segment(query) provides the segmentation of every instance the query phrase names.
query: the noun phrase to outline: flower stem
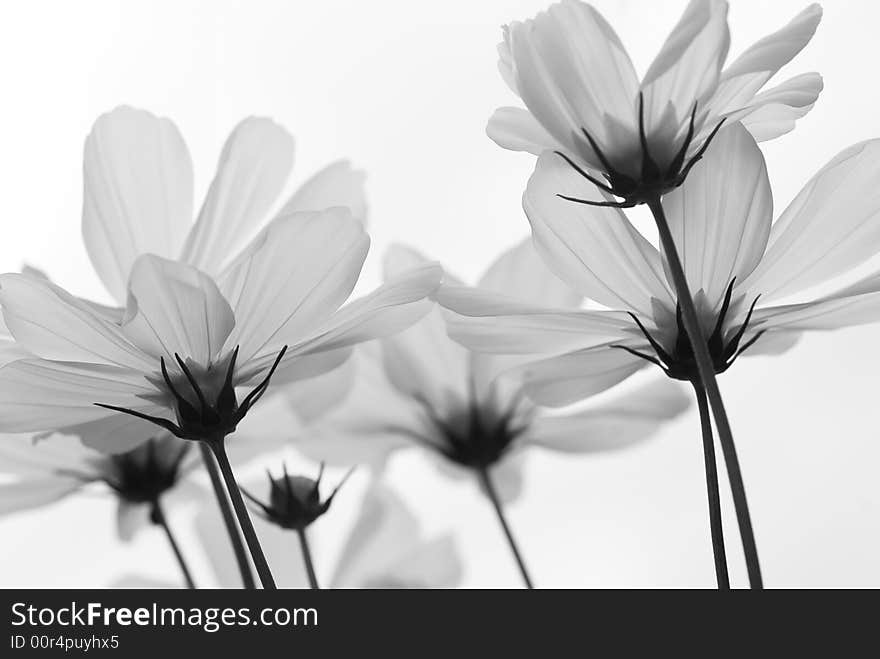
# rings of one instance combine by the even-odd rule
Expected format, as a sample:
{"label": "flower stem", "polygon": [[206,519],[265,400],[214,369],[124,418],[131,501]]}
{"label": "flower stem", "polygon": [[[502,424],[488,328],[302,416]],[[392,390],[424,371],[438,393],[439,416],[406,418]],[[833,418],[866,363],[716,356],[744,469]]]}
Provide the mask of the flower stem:
{"label": "flower stem", "polygon": [[525,564],[504,514],[502,506],[496,490],[492,482],[488,469],[486,467],[477,469],[480,480],[488,497],[492,503],[498,518],[518,566],[525,584],[528,589],[533,589],[534,587]]}
{"label": "flower stem", "polygon": [[301,550],[311,589],[320,589],[316,575],[311,553],[306,534],[305,529],[297,529]]}
{"label": "flower stem", "polygon": [[203,461],[209,474],[215,494],[231,544],[242,579],[244,589],[255,589],[256,585],[254,579],[238,526],[227,495],[215,460],[211,451],[204,442],[198,442],[202,455]]}
{"label": "flower stem", "polygon": [[276,589],[275,583],[258,539],[256,533],[232,471],[225,448],[225,438],[207,442],[217,461],[236,515],[257,572],[264,589]]}
{"label": "flower stem", "polygon": [[723,531],[719,486],[716,460],[710,413],[704,388],[699,380],[692,381],[697,401],[700,415],[708,497],[710,528],[717,584],[719,590],[730,590],[730,585],[727,565]]}
{"label": "flower stem", "polygon": [[186,562],[173,534],[158,498],[152,502],[150,516],[152,522],[162,527],[182,572],[187,589],[194,589],[195,585]]}
{"label": "flower stem", "polygon": [[703,332],[699,322],[693,300],[681,262],[659,196],[647,202],[654,217],[682,312],[683,321],[695,358],[699,375],[712,409],[727,470],[735,507],[751,589],[762,589],[763,585],[753,530],[743,481],[730,425],[717,382],[715,371]]}

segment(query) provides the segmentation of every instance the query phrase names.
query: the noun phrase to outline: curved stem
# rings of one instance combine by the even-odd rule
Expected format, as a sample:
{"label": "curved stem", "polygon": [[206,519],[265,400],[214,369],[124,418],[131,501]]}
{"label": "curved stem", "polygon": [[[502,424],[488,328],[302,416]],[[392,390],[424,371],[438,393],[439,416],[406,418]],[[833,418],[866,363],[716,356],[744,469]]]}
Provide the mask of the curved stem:
{"label": "curved stem", "polygon": [[162,527],[182,572],[187,589],[194,589],[195,585],[186,562],[173,534],[158,498],[152,502],[151,513],[151,520],[156,524]]}
{"label": "curved stem", "polygon": [[305,529],[297,529],[301,550],[311,589],[320,589],[316,575],[310,549],[306,535]]}
{"label": "curved stem", "polygon": [[689,339],[696,362],[699,376],[707,395],[714,417],[731,487],[751,588],[760,590],[763,586],[755,540],[743,481],[730,425],[717,382],[715,371],[682,265],[659,197],[647,202],[654,218],[682,311],[683,323]]}
{"label": "curved stem", "polygon": [[488,497],[491,501],[520,571],[525,584],[528,589],[533,589],[534,587],[525,564],[504,514],[500,500],[493,484],[487,468],[478,468],[477,471],[481,482]]}
{"label": "curved stem", "polygon": [[717,584],[719,590],[729,590],[730,586],[724,541],[719,485],[714,444],[710,414],[705,392],[700,381],[692,381],[697,401],[700,415],[709,509],[710,528]]}
{"label": "curved stem", "polygon": [[225,448],[225,439],[220,439],[206,442],[216,458],[235,512],[256,569],[264,589],[276,589],[275,583],[255,531],[253,525],[231,468]]}
{"label": "curved stem", "polygon": [[217,465],[211,451],[204,442],[198,442],[204,463],[208,472],[230,541],[242,579],[244,589],[255,589],[256,585],[254,579],[238,526],[227,495],[225,491]]}

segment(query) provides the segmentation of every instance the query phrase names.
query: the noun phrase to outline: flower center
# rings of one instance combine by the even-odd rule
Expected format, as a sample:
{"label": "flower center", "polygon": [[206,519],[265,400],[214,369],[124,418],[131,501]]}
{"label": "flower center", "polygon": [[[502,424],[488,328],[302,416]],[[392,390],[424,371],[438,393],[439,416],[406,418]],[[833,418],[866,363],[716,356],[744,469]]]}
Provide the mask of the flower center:
{"label": "flower center", "polygon": [[210,367],[203,372],[194,373],[190,366],[176,353],[174,357],[183,377],[171,375],[166,365],[164,357],[160,358],[161,380],[155,379],[154,383],[161,390],[171,396],[171,406],[176,415],[177,423],[165,418],[150,415],[131,409],[99,403],[95,405],[147,420],[161,427],[179,438],[212,443],[221,441],[234,431],[249,410],[262,396],[268,388],[271,378],[287,350],[285,345],[279,353],[264,379],[239,404],[235,391],[234,378],[238,347],[232,351],[226,371],[221,380],[218,375],[219,371]]}
{"label": "flower center", "polygon": [[499,461],[515,441],[528,427],[528,413],[523,420],[523,415],[518,413],[519,399],[510,404],[505,411],[500,412],[490,405],[472,399],[466,406],[454,410],[441,419],[426,401],[420,401],[433,424],[443,437],[444,444],[441,450],[446,457],[460,465],[472,468],[485,468]]}
{"label": "flower center", "polygon": [[129,452],[107,458],[107,474],[103,480],[109,486],[123,499],[132,503],[151,503],[157,501],[159,497],[174,486],[178,480],[180,464],[190,449],[190,445],[168,437],[163,440],[151,439]]}
{"label": "flower center", "polygon": [[[623,346],[615,346],[660,366],[670,378],[692,382],[698,379],[697,365],[690,339],[683,325],[681,306],[677,303],[675,340],[671,350],[666,349],[645,327],[635,314],[629,313],[655,352],[654,356]],[[716,374],[725,372],[739,356],[763,335],[763,330],[758,332],[742,345],[740,345],[750,323],[755,306],[760,296],[756,297],[752,302],[743,323],[731,334],[724,330],[730,308],[735,279],[733,278],[728,286],[712,332],[707,338],[707,345]]]}
{"label": "flower center", "polygon": [[[644,119],[644,99],[640,92],[639,99],[639,153],[634,158],[641,158],[640,166],[633,168],[640,171],[637,175],[614,166],[593,137],[582,127],[582,132],[603,168],[605,182],[588,173],[562,152],[555,152],[561,157],[579,174],[604,192],[622,199],[622,201],[594,201],[558,194],[561,198],[577,203],[594,206],[606,206],[628,208],[659,198],[665,193],[681,185],[692,168],[702,157],[725,120],[721,119],[692,158],[686,162],[686,157],[694,136],[697,107],[696,102],[691,113],[687,133],[679,149],[666,165],[659,164],[651,154]],[[632,161],[632,156],[622,161]]]}

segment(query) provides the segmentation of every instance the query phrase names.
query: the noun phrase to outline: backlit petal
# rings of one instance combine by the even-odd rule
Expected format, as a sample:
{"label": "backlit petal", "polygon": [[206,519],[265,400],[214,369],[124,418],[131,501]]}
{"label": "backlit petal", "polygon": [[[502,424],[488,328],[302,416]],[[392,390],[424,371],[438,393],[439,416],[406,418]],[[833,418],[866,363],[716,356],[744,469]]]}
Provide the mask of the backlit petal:
{"label": "backlit petal", "polygon": [[354,169],[347,160],[339,160],[323,168],[300,186],[282,208],[278,215],[284,215],[304,211],[318,211],[333,207],[348,207],[354,218],[365,223],[367,218],[367,204],[364,183],[366,175],[362,170]]}
{"label": "backlit petal", "polygon": [[0,276],[0,302],[3,306],[6,325],[20,346],[34,355],[48,359],[117,365],[140,370],[150,367],[147,356],[124,336],[118,325],[87,303],[73,296],[51,282],[24,275],[8,274]]}
{"label": "backlit petal", "polygon": [[361,223],[353,218],[348,208],[334,208],[319,212],[303,212],[279,217],[270,224],[221,278],[221,286],[235,311],[237,325],[229,339],[229,346],[240,346],[239,360],[242,364],[254,357],[277,353],[284,344],[294,346],[317,330],[348,298],[357,280],[369,246],[369,240]]}
{"label": "backlit petal", "polygon": [[[175,353],[184,359],[191,358],[203,367],[207,367],[218,355],[235,322],[232,310],[212,279],[205,274],[186,264],[149,255],[140,258],[134,265],[129,286],[129,302],[122,328],[125,335],[146,352],[158,359],[162,356],[173,365]],[[154,361],[150,371],[158,370]]]}
{"label": "backlit petal", "polygon": [[652,297],[669,303],[671,296],[663,272],[659,252],[630,223],[618,209],[592,207],[562,199],[558,195],[601,200],[593,184],[585,180],[558,155],[547,151],[539,160],[523,198],[523,206],[531,224],[535,246],[547,265],[565,282],[585,296],[612,308],[631,310],[650,316]]}
{"label": "backlit petal", "polygon": [[864,262],[880,250],[880,140],[870,140],[847,148],[833,159],[812,178],[773,225],[765,256],[744,285],[755,294],[761,294],[764,301],[795,293],[844,273]]}
{"label": "backlit petal", "polygon": [[276,202],[286,182],[293,163],[293,139],[286,130],[269,119],[251,117],[239,123],[228,138],[221,154],[216,173],[196,222],[183,250],[181,258],[213,276],[241,250],[260,228],[260,223],[268,219],[268,213]]}
{"label": "backlit petal", "polygon": [[762,258],[770,231],[773,212],[773,200],[764,159],[753,137],[738,123],[721,131],[704,157],[692,170],[684,184],[663,197],[663,206],[692,292],[704,291],[710,304],[714,306],[720,304],[732,279],[742,282],[754,269]]}
{"label": "backlit petal", "polygon": [[86,141],[84,159],[84,198],[82,228],[86,247],[96,271],[108,290],[120,304],[124,303],[128,277],[135,259],[141,254],[152,253],[171,258],[176,257],[192,224],[193,202],[193,175],[190,155],[178,130],[170,120],[128,107],[121,107],[99,117]]}
{"label": "backlit petal", "polygon": [[592,453],[618,450],[646,440],[659,430],[663,422],[672,419],[686,411],[690,404],[690,399],[678,384],[665,378],[656,380],[619,396],[615,400],[578,413],[539,417],[532,422],[523,441],[557,451],[576,453]]}

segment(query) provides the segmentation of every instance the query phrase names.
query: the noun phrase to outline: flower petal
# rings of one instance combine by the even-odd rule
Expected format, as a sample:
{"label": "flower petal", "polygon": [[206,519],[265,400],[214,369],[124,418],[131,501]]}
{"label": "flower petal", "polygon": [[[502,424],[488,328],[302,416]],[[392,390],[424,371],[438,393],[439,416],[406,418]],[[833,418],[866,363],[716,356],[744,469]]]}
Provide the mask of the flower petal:
{"label": "flower petal", "polygon": [[22,477],[46,476],[63,469],[80,472],[86,475],[91,471],[92,461],[97,456],[93,451],[84,447],[74,439],[57,436],[45,439],[38,439],[29,433],[25,435],[9,435],[0,437],[0,470],[4,474],[12,474]]}
{"label": "flower petal", "polygon": [[0,368],[0,431],[11,432],[57,430],[118,414],[94,404],[101,403],[133,409],[152,415],[162,414],[162,409],[139,397],[156,393],[140,372],[112,366],[55,362],[33,359],[13,362]]}
{"label": "flower petal", "polygon": [[293,163],[294,140],[286,130],[269,119],[252,117],[241,121],[231,133],[224,146],[215,175],[197,220],[182,252],[182,259],[210,274],[217,274],[255,234],[277,200],[286,182]]}
{"label": "flower petal", "polygon": [[0,483],[0,515],[28,511],[51,504],[75,492],[83,486],[83,482],[75,478],[53,475],[40,478],[32,478],[9,483]]}
{"label": "flower petal", "polygon": [[735,277],[740,283],[753,271],[763,256],[770,231],[773,213],[773,200],[764,159],[753,137],[739,124],[722,129],[702,160],[692,170],[683,185],[663,197],[663,207],[692,292],[703,290],[710,304],[719,305],[730,283]]}
{"label": "flower petal", "polygon": [[419,523],[400,498],[382,484],[376,484],[368,490],[356,522],[346,541],[331,581],[333,587],[389,588],[414,587],[451,587],[457,584],[462,574],[462,567],[453,543],[449,540],[423,541]]}
{"label": "flower petal", "polygon": [[749,105],[727,115],[727,122],[740,121],[759,142],[775,138],[793,129],[797,119],[803,117],[811,110],[823,88],[824,84],[821,75],[814,73],[806,73],[787,80],[782,83],[755,96]]}
{"label": "flower petal", "polygon": [[523,390],[536,403],[551,407],[565,406],[585,399],[617,384],[644,367],[648,362],[621,349],[606,345],[569,353],[534,362],[512,370],[509,375],[520,377],[523,383]]}
{"label": "flower petal", "polygon": [[300,186],[282,208],[278,215],[287,215],[295,212],[310,211],[317,211],[340,206],[349,208],[354,218],[365,224],[367,217],[367,204],[364,186],[366,175],[362,170],[353,169],[349,161],[339,160],[323,168]]}
{"label": "flower petal", "polygon": [[635,119],[634,106],[638,83],[631,61],[614,30],[593,7],[577,0],[565,0],[551,6],[531,20],[513,23],[507,28],[506,39],[512,57],[517,89],[527,108],[554,139],[596,166],[600,164],[592,149],[581,135],[582,127],[612,154],[619,149],[608,146],[609,135],[605,116],[610,116],[629,130],[622,133],[635,135]]}
{"label": "flower petal", "polygon": [[496,354],[543,354],[570,351],[616,339],[626,338],[634,326],[626,313],[603,311],[567,311],[532,306],[478,289],[464,287],[442,286],[435,296],[439,304],[451,312],[446,315],[447,330],[450,337],[471,350]]}
{"label": "flower petal", "polygon": [[531,239],[526,239],[503,253],[489,268],[477,285],[482,289],[495,292],[524,302],[547,307],[570,308],[579,308],[583,300],[583,296],[574,290],[552,273],[538,254]]}
{"label": "flower petal", "polygon": [[659,430],[661,424],[682,414],[689,408],[690,400],[680,386],[665,378],[655,380],[635,390],[619,396],[613,401],[578,413],[552,416],[541,416],[533,421],[522,441],[557,451],[575,453],[593,453],[617,450],[646,440]]}
{"label": "flower petal", "polygon": [[162,432],[152,423],[124,414],[114,414],[110,416],[74,426],[58,429],[60,433],[77,437],[84,445],[103,454],[120,454],[133,449]]}
{"label": "flower petal", "polygon": [[126,338],[118,326],[89,304],[75,297],[48,281],[17,274],[0,275],[0,302],[3,306],[4,319],[9,330],[19,345],[34,355],[52,360],[75,361],[116,365],[139,370],[150,367],[146,355]]}
{"label": "flower petal", "polygon": [[814,35],[822,16],[822,8],[814,3],[802,11],[782,28],[758,41],[746,50],[722,72],[718,87],[710,102],[713,112],[719,115],[723,115],[750,104],[756,92],[774,75],[804,48]]}
{"label": "flower petal", "polygon": [[150,513],[148,504],[132,503],[120,498],[117,502],[117,513],[116,517],[118,538],[124,542],[129,542],[133,540],[137,532],[149,523],[149,517]]}
{"label": "flower petal", "polygon": [[84,157],[84,198],[82,228],[85,245],[97,273],[117,302],[124,303],[129,272],[136,258],[145,252],[173,258],[177,256],[192,223],[193,195],[193,172],[189,152],[177,128],[170,120],[128,107],[120,107],[99,117],[86,141]]}
{"label": "flower petal", "polygon": [[762,302],[798,292],[855,268],[880,250],[880,140],[870,140],[850,147],[834,158],[812,178],[773,225],[764,257],[743,286],[762,296]]}
{"label": "flower petal", "polygon": [[228,346],[240,345],[239,364],[270,353],[274,356],[284,344],[292,346],[302,341],[330,318],[350,294],[357,280],[369,246],[369,241],[362,224],[353,218],[348,208],[334,208],[319,212],[303,212],[279,217],[270,224],[221,278],[222,289],[235,310],[237,323],[228,341]]}
{"label": "flower petal", "polygon": [[426,298],[436,290],[442,276],[442,269],[436,263],[429,263],[387,282],[368,295],[347,304],[334,314],[309,338],[294,346],[290,356],[308,355],[345,348],[377,338],[383,338],[397,333],[417,322],[435,307],[433,301]]}
{"label": "flower petal", "polygon": [[543,127],[528,110],[516,107],[503,107],[497,109],[490,118],[486,130],[488,136],[501,147],[509,150],[529,152],[538,157],[544,150],[551,149],[555,150],[563,147]]}
{"label": "flower petal", "polygon": [[[158,360],[163,357],[173,365],[177,353],[184,359],[190,358],[206,369],[218,355],[236,322],[232,310],[212,279],[194,268],[178,261],[171,261],[147,254],[137,260],[133,268],[129,285],[129,301],[122,327],[124,334],[144,351]],[[156,372],[158,367],[155,361],[148,372]]]}
{"label": "flower petal", "polygon": [[631,310],[650,316],[652,297],[671,303],[672,297],[664,277],[659,252],[630,223],[618,209],[592,207],[562,199],[558,195],[601,200],[593,184],[586,181],[558,155],[546,151],[540,158],[523,197],[523,206],[532,227],[535,246],[547,265],[557,276],[584,296],[612,308]]}
{"label": "flower petal", "polygon": [[728,4],[723,0],[691,0],[680,20],[667,39],[645,75],[641,87],[644,96],[646,129],[649,134],[666,130],[667,113],[671,108],[674,118],[673,127],[677,130],[679,126],[691,112],[695,103],[716,87],[729,46],[729,32],[727,22]]}

